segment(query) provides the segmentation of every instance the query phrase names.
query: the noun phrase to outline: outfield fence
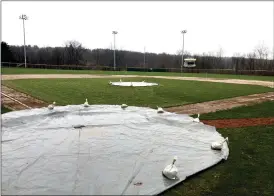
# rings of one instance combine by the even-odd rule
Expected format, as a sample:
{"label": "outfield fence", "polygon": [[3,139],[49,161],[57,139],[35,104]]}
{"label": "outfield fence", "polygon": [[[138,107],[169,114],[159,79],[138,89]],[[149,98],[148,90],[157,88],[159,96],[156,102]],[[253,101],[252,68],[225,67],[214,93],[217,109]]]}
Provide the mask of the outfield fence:
{"label": "outfield fence", "polygon": [[[175,72],[179,73],[182,71],[184,73],[204,73],[225,74],[247,75],[274,76],[274,70],[246,70],[224,69],[206,69],[188,68],[184,68],[181,70],[181,68],[155,68],[145,67],[147,68],[141,67],[116,67],[116,71],[130,71],[151,72]],[[110,71],[114,71],[113,67],[108,66],[86,65],[60,65],[38,64],[31,64],[27,63],[27,68],[48,69],[70,70],[95,70]],[[25,64],[23,63],[5,62],[1,62],[1,67],[10,67],[10,68],[14,67],[21,68],[25,68]]]}

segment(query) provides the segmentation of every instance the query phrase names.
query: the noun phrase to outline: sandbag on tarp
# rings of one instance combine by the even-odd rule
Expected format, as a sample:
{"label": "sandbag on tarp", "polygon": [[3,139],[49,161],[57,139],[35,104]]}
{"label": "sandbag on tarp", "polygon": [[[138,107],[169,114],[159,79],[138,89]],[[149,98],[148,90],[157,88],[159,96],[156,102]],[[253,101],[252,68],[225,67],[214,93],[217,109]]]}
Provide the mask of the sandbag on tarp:
{"label": "sandbag on tarp", "polygon": [[[85,108],[81,105],[70,105],[68,106],[57,106],[51,111],[46,108],[35,109],[11,112],[2,115],[2,194],[29,195],[33,194],[64,195],[99,195],[104,194],[120,195],[157,194],[173,186],[191,175],[215,164],[228,157],[229,151],[226,143],[221,151],[211,150],[210,146],[212,142],[224,139],[214,127],[195,122],[187,115],[177,114],[166,112],[159,115],[155,109],[136,107],[129,107],[122,110],[120,106],[106,105],[95,105]],[[173,156],[179,156],[175,164],[179,171],[177,180],[169,180],[163,177],[162,171],[166,165],[171,163]]]}

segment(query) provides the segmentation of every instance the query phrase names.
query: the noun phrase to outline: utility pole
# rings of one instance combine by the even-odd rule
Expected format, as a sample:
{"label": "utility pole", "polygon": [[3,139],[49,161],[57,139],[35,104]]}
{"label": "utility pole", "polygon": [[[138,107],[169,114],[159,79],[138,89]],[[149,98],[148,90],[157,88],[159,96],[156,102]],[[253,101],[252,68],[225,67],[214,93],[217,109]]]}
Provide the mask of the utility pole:
{"label": "utility pole", "polygon": [[182,53],[182,59],[181,70],[181,74],[182,72],[182,67],[184,63],[184,34],[187,33],[187,30],[184,30],[180,32],[183,34],[183,40]]}
{"label": "utility pole", "polygon": [[116,69],[116,61],[115,48],[115,35],[119,32],[115,31],[112,31],[112,33],[114,37],[114,72]]}
{"label": "utility pole", "polygon": [[19,19],[22,19],[23,23],[23,28],[24,42],[24,52],[25,64],[25,68],[27,68],[26,59],[26,52],[25,37],[25,28],[24,21],[28,19],[29,18],[25,15],[23,14],[19,16]]}

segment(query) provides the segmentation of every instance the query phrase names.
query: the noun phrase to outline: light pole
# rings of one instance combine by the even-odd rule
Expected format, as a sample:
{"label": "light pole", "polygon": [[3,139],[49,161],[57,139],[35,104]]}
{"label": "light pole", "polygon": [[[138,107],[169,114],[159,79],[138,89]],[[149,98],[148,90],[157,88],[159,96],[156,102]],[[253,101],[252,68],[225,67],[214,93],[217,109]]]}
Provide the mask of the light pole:
{"label": "light pole", "polygon": [[112,33],[114,37],[114,72],[116,69],[116,62],[115,49],[115,35],[119,32],[115,31],[112,31]]}
{"label": "light pole", "polygon": [[184,63],[184,34],[187,33],[187,30],[182,30],[181,32],[183,35],[183,40],[182,53],[182,59],[181,70],[181,74],[182,72],[182,67]]}
{"label": "light pole", "polygon": [[26,53],[25,38],[25,28],[24,21],[28,19],[29,18],[25,15],[23,14],[19,16],[19,19],[22,19],[23,23],[23,27],[24,41],[24,51],[25,65],[25,69],[27,67],[26,60]]}

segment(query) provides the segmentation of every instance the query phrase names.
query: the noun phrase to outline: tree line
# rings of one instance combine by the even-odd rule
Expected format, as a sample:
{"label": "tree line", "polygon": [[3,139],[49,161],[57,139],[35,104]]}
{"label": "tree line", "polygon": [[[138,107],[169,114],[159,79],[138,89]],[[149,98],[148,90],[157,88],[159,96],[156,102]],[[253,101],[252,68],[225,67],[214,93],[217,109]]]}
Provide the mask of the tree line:
{"label": "tree line", "polygon": [[[64,47],[42,47],[26,45],[27,57],[27,64],[68,65],[99,66],[113,67],[113,63],[114,59],[113,54],[113,50],[109,49],[100,49],[100,48],[91,50],[83,47],[81,43],[74,41],[67,41]],[[184,55],[185,57],[196,58],[196,65],[195,69],[234,69],[237,73],[237,70],[267,70],[274,71],[274,64],[273,59],[270,59],[269,50],[264,44],[258,44],[251,53],[243,54],[236,53],[231,57],[225,57],[223,54],[223,49],[221,48],[215,53],[212,52],[200,54],[192,54],[187,51]],[[153,53],[145,53],[145,59],[144,57],[144,53],[124,50],[116,50],[116,67],[124,69],[130,67],[141,68],[166,69],[173,68],[180,69],[182,60],[181,55],[181,51],[179,51],[175,54],[169,54],[163,53],[159,54]],[[20,63],[24,62],[24,47],[22,46],[9,45],[5,42],[1,42],[1,50],[2,62],[9,62]]]}

